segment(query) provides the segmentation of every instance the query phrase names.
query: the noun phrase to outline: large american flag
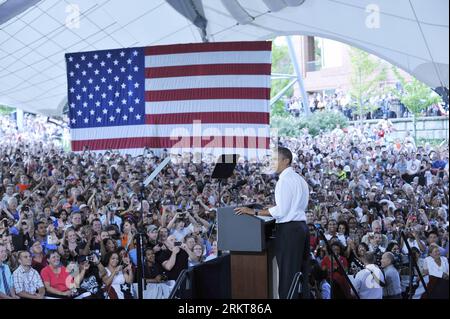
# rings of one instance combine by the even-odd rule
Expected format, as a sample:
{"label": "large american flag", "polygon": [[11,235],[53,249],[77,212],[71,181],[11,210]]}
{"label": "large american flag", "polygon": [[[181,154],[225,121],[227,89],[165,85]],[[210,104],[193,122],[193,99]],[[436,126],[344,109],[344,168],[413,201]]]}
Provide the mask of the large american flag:
{"label": "large american flag", "polygon": [[140,154],[145,147],[157,150],[167,149],[175,153],[205,151],[212,154],[237,153],[247,156],[264,153],[269,147],[269,112],[271,61],[271,42],[239,42],[184,44],[108,50],[66,54],[68,81],[68,101],[73,152],[82,151],[85,146],[94,151],[115,150],[134,155]]}

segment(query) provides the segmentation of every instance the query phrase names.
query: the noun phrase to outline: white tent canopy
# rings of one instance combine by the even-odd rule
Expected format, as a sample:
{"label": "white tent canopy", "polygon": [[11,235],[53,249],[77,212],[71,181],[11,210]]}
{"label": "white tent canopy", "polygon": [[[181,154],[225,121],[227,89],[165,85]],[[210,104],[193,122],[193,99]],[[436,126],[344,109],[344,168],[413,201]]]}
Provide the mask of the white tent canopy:
{"label": "white tent canopy", "polygon": [[163,44],[198,42],[207,39],[212,42],[225,41],[272,39],[281,35],[313,35],[337,40],[365,50],[390,62],[408,72],[431,87],[449,86],[449,0],[236,0],[40,0],[0,0],[0,103],[47,115],[61,115],[66,99],[67,91],[64,53]]}

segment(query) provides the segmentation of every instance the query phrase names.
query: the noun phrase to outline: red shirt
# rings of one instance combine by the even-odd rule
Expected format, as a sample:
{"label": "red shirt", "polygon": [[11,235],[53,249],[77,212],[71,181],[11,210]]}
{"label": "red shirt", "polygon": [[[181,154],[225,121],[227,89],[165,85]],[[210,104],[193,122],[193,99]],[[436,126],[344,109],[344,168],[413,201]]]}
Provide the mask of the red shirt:
{"label": "red shirt", "polygon": [[[331,260],[329,256],[325,256],[321,263],[322,269],[327,269],[325,270],[329,271],[331,267]],[[348,263],[346,258],[342,256],[340,256],[338,257],[345,271],[347,271],[348,267]],[[335,271],[339,270],[339,266],[337,262],[333,258],[333,270]]]}
{"label": "red shirt", "polygon": [[28,187],[29,189],[31,185],[27,184],[23,184],[19,183],[16,187],[19,192],[21,193],[28,189]]}
{"label": "red shirt", "polygon": [[55,289],[61,292],[65,292],[65,291],[69,290],[70,285],[74,280],[75,279],[71,276],[69,274],[64,266],[61,266],[59,274],[55,274],[52,269],[50,265],[45,267],[41,270],[41,276],[44,282],[46,282],[50,283],[50,286]]}

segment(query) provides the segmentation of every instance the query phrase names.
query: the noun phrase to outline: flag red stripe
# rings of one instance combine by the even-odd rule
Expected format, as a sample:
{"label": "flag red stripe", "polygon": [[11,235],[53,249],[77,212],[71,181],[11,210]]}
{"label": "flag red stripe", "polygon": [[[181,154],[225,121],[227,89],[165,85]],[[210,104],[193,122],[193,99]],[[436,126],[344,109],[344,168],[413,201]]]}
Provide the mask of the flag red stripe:
{"label": "flag red stripe", "polygon": [[203,124],[216,124],[220,123],[235,124],[241,123],[250,124],[260,124],[269,125],[269,113],[265,112],[193,112],[191,113],[182,113],[160,114],[155,115],[151,114],[146,114],[146,124],[153,125],[178,124],[192,124],[196,121],[199,121]]}
{"label": "flag red stripe", "polygon": [[271,51],[272,43],[271,41],[261,41],[257,42],[230,42],[202,43],[188,44],[166,45],[146,47],[145,50],[145,55],[154,55],[175,54],[184,53],[207,52],[232,51]]}
{"label": "flag red stripe", "polygon": [[76,152],[82,151],[85,146],[88,146],[90,150],[121,149],[128,149],[149,147],[150,148],[197,148],[201,147],[216,148],[246,148],[269,149],[270,143],[270,138],[264,137],[230,136],[208,137],[196,137],[189,136],[185,137],[146,137],[126,138],[108,139],[72,141],[72,150]]}
{"label": "flag red stripe", "polygon": [[145,73],[145,78],[160,78],[173,77],[196,76],[223,75],[271,75],[271,64],[260,64],[217,64],[195,65],[160,67],[146,68]]}
{"label": "flag red stripe", "polygon": [[145,91],[145,101],[148,102],[173,101],[186,100],[220,99],[257,99],[270,100],[270,88],[253,88],[212,88],[190,89],[167,90],[153,91]]}

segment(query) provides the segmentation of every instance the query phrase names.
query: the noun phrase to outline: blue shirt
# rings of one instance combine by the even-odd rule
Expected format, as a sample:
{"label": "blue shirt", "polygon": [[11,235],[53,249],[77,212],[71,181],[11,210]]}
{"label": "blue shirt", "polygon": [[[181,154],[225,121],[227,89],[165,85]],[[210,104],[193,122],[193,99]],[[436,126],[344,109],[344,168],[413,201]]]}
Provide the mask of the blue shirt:
{"label": "blue shirt", "polygon": [[12,274],[8,265],[3,263],[1,264],[0,265],[0,293],[6,294],[5,285],[3,279],[3,272],[5,272],[5,274],[8,286],[10,291],[13,289],[13,279]]}
{"label": "blue shirt", "polygon": [[432,168],[437,169],[444,169],[447,163],[446,161],[441,160],[437,160],[432,163]]}
{"label": "blue shirt", "polygon": [[129,251],[128,254],[133,265],[137,265],[137,250],[135,249],[133,249]]}

